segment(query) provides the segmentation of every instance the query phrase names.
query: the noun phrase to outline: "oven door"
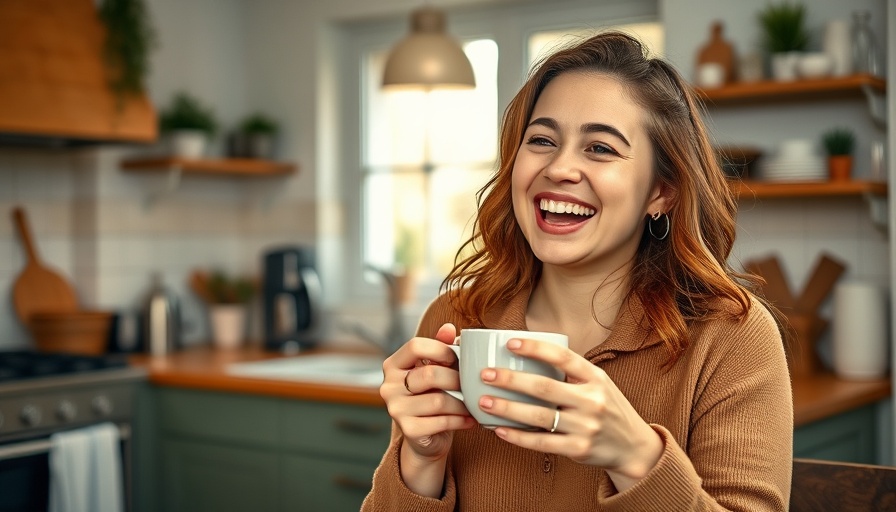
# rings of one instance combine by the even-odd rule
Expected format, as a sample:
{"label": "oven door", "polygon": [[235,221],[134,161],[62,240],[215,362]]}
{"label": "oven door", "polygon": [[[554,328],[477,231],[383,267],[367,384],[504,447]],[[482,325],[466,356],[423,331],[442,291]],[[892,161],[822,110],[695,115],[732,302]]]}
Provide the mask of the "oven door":
{"label": "oven door", "polygon": [[[50,477],[49,468],[49,455],[52,445],[49,436],[10,441],[0,444],[0,512],[47,512],[48,506]],[[131,510],[131,467],[130,426],[126,424],[119,424],[122,469],[124,484],[125,510]]]}

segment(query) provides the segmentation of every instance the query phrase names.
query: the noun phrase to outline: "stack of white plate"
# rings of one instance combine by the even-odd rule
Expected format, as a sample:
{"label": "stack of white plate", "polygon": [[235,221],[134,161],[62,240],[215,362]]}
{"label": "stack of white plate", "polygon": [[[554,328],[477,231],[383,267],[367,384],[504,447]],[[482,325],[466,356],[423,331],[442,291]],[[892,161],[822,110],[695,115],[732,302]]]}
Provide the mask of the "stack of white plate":
{"label": "stack of white plate", "polygon": [[782,141],[779,145],[774,156],[764,159],[761,171],[762,178],[769,181],[809,181],[825,179],[827,175],[825,160],[817,151],[812,140],[806,139],[792,139]]}

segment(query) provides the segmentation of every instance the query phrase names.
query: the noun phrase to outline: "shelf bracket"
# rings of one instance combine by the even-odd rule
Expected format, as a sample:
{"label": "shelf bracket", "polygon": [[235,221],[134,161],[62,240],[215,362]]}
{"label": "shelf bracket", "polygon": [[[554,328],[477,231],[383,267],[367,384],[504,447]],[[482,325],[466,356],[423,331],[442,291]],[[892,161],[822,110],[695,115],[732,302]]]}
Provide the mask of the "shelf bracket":
{"label": "shelf bracket", "polygon": [[173,192],[179,188],[183,172],[182,166],[177,165],[168,166],[165,176],[165,181],[164,186],[152,192],[148,193],[144,200],[144,206],[147,210],[152,207],[163,197]]}
{"label": "shelf bracket", "polygon": [[888,233],[888,221],[889,217],[888,208],[888,202],[887,197],[875,194],[865,191],[864,196],[869,208],[869,216],[874,226],[884,233]]}
{"label": "shelf bracket", "polygon": [[870,115],[877,127],[883,130],[887,130],[887,99],[885,94],[877,94],[869,84],[862,84],[861,88],[868,102],[868,106]]}

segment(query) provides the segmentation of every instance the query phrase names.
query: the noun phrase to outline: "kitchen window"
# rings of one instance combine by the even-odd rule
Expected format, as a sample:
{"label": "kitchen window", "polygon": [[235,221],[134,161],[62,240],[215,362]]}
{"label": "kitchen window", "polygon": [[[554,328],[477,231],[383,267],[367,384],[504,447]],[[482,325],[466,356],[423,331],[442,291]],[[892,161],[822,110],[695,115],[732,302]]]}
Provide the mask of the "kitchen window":
{"label": "kitchen window", "polygon": [[343,198],[347,213],[345,250],[340,252],[344,267],[328,274],[341,281],[345,302],[358,302],[382,292],[382,284],[374,274],[361,271],[368,264],[390,271],[409,264],[422,269],[418,296],[421,307],[438,293],[438,285],[451,268],[460,245],[470,236],[476,208],[476,194],[496,168],[500,119],[504,109],[542,53],[564,43],[610,27],[625,30],[638,36],[656,54],[663,54],[663,32],[654,0],[619,3],[569,2],[560,8],[552,4],[532,5],[526,8],[492,7],[485,12],[448,12],[448,32],[460,40],[474,69],[477,85],[475,90],[385,91],[381,87],[382,73],[389,50],[407,32],[406,19],[353,25],[346,30],[348,60],[343,75],[359,77],[359,89],[344,88],[342,108],[349,112],[357,106],[358,118],[344,111],[345,141],[357,135],[358,147],[343,146],[339,158],[345,161]]}

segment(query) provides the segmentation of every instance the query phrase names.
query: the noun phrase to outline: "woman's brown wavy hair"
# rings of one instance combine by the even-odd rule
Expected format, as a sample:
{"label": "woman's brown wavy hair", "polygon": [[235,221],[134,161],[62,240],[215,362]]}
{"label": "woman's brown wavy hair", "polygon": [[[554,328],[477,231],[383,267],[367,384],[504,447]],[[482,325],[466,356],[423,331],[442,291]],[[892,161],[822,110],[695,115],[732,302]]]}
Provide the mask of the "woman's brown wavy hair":
{"label": "woman's brown wavy hair", "polygon": [[654,239],[645,228],[633,265],[630,293],[642,301],[648,324],[657,331],[669,354],[668,363],[672,365],[688,344],[686,323],[690,320],[726,316],[743,319],[750,305],[750,295],[744,283],[753,283],[751,276],[737,273],[726,263],[735,238],[736,199],[714,155],[693,91],[672,66],[659,58],[649,58],[639,41],[621,32],[604,32],[549,56],[535,69],[505,111],[500,140],[499,168],[477,195],[478,210],[471,238],[460,248],[455,266],[441,285],[446,290],[465,288],[464,293],[449,293],[453,307],[468,320],[482,325],[484,314],[526,288],[535,286],[543,264],[534,256],[515,219],[511,197],[511,176],[517,152],[536,102],[547,84],[562,73],[574,71],[597,72],[618,79],[647,114],[646,129],[654,150],[656,179],[674,197],[668,214],[672,229],[665,240]]}

